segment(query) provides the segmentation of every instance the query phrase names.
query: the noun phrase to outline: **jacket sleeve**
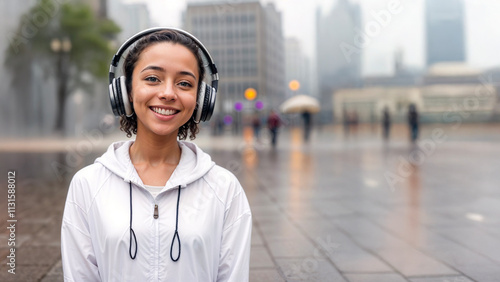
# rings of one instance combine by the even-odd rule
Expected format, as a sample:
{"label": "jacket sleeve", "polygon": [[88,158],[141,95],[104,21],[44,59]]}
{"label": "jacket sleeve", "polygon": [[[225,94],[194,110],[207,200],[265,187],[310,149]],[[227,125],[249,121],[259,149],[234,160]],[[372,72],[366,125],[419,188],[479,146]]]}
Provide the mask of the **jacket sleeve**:
{"label": "jacket sleeve", "polygon": [[64,277],[64,281],[100,281],[99,273],[89,230],[87,209],[85,204],[90,197],[84,193],[89,191],[87,181],[81,177],[81,174],[77,173],[71,182],[66,200],[61,230],[61,249]]}
{"label": "jacket sleeve", "polygon": [[232,199],[225,213],[225,219],[223,227],[221,247],[217,281],[249,281],[249,269],[251,241],[252,219],[250,208],[245,194],[238,181],[234,179],[239,190]]}

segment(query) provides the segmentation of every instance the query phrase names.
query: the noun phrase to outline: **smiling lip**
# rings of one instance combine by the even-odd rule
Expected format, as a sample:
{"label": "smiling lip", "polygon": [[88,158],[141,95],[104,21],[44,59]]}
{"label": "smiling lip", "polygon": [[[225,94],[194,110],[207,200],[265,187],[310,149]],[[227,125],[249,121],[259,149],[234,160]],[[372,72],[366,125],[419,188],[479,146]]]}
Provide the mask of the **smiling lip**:
{"label": "smiling lip", "polygon": [[150,107],[150,109],[154,112],[162,116],[171,116],[176,114],[181,111],[174,109],[170,108],[166,108],[154,106]]}

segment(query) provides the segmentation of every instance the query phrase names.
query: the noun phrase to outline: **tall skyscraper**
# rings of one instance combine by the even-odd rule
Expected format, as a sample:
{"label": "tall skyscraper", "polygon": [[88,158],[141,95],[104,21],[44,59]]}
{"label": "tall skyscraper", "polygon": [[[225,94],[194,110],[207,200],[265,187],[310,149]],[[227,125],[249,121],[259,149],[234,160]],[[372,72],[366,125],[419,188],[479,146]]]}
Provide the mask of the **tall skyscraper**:
{"label": "tall skyscraper", "polygon": [[271,3],[263,7],[258,0],[233,2],[220,1],[188,3],[187,11],[184,16],[184,28],[198,38],[209,50],[217,65],[220,75],[218,95],[218,111],[231,112],[236,102],[242,102],[251,107],[252,102],[245,102],[244,93],[247,88],[254,88],[257,92],[257,100],[261,100],[266,108],[276,107],[283,101],[285,93],[284,68],[284,42],[281,25],[281,15]]}
{"label": "tall skyscraper", "polygon": [[426,33],[427,67],[439,62],[462,62],[466,61],[466,52],[464,18],[464,9],[462,0],[426,0]]}
{"label": "tall skyscraper", "polygon": [[[292,80],[297,80],[300,84],[300,89],[297,91],[302,94],[312,95],[316,95],[316,93],[313,93],[311,88],[312,80],[310,62],[308,58],[305,55],[302,49],[301,42],[296,38],[287,38],[285,42],[285,79],[288,84]],[[292,96],[292,92],[289,88],[287,91],[288,95],[286,96]]]}
{"label": "tall skyscraper", "polygon": [[361,18],[361,11],[359,5],[351,3],[349,0],[339,0],[328,14],[322,15],[319,8],[317,14],[317,42],[316,46],[318,87],[323,108],[327,111],[332,108],[331,100],[331,96],[334,90],[339,88],[356,86],[360,82],[361,76],[361,58],[362,48],[357,48],[355,52],[350,53],[345,51],[344,46],[357,46],[354,41],[356,37],[357,32],[359,33],[362,27]]}

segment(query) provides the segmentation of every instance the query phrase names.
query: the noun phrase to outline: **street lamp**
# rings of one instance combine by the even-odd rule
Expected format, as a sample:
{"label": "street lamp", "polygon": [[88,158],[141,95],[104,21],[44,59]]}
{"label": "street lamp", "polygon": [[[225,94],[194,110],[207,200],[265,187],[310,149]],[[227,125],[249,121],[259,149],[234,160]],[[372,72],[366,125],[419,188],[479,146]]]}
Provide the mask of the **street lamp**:
{"label": "street lamp", "polygon": [[51,45],[51,50],[56,53],[59,53],[61,49],[62,44],[60,40],[56,38],[54,39],[52,39],[51,43],[50,47]]}
{"label": "street lamp", "polygon": [[68,53],[71,51],[72,47],[72,46],[71,42],[69,38],[65,38],[61,40],[57,38],[54,38],[51,42],[51,50],[55,53]]}

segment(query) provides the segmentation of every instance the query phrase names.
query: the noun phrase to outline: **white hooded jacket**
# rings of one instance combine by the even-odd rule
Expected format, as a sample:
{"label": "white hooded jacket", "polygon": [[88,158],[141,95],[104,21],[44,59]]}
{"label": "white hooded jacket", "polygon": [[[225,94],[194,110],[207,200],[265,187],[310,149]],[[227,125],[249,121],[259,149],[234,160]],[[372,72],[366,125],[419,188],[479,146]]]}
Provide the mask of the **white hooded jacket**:
{"label": "white hooded jacket", "polygon": [[[61,242],[64,277],[66,281],[248,281],[252,219],[248,201],[240,184],[233,174],[215,164],[210,157],[193,143],[180,141],[181,160],[161,192],[155,199],[145,188],[130,159],[129,148],[133,141],[113,143],[102,157],[96,159],[95,163],[82,169],[76,173],[70,184],[63,217]],[[175,262],[171,259],[170,253],[176,224],[176,212],[178,193],[180,193],[178,217],[178,233],[181,247],[179,260]],[[132,186],[132,225],[137,241],[137,254],[134,260],[129,256],[130,238],[130,182]],[[179,251],[177,241],[173,248],[173,258],[177,257]],[[157,204],[158,218],[153,217]],[[132,240],[132,251],[135,246]]]}

